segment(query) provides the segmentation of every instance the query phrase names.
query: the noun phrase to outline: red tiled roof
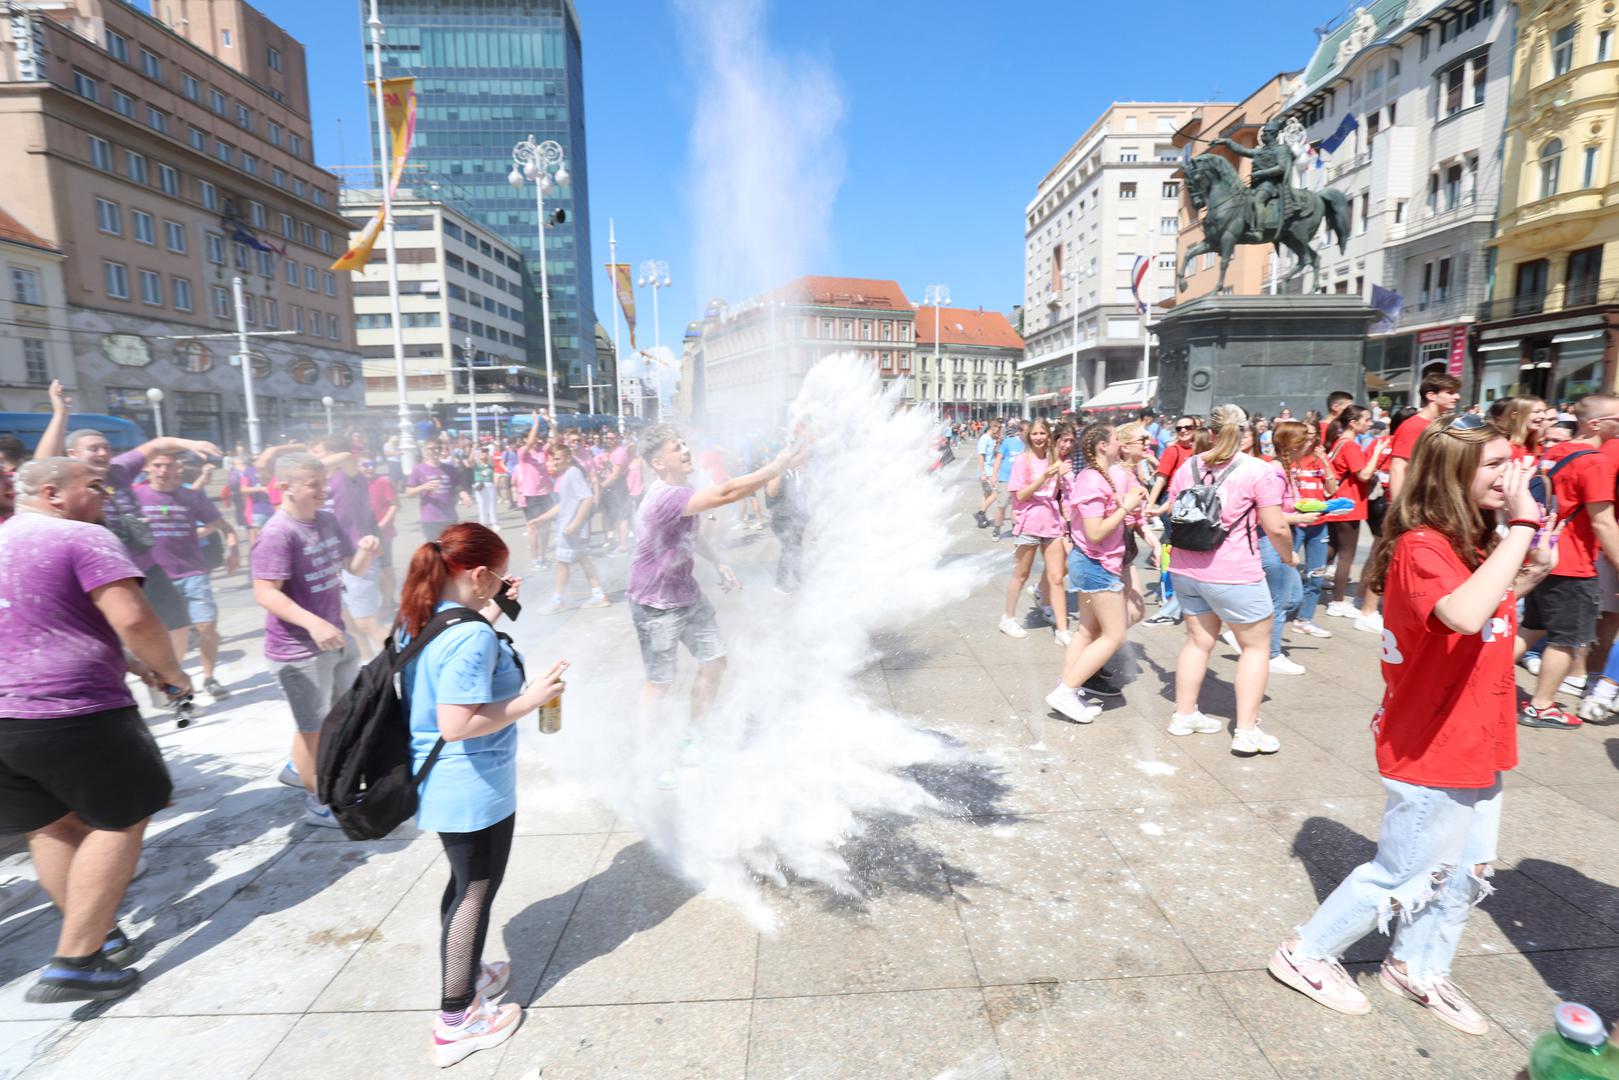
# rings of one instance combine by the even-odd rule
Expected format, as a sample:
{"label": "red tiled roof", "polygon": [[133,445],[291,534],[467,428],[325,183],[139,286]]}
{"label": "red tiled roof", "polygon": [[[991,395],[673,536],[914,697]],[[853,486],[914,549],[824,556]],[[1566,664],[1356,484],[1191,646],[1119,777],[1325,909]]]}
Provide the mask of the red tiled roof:
{"label": "red tiled roof", "polygon": [[7,241],[33,247],[50,252],[61,253],[57,248],[25,227],[0,207],[0,241]]}
{"label": "red tiled roof", "polygon": [[822,306],[840,307],[861,310],[911,310],[911,305],[896,281],[884,279],[870,279],[806,275],[766,295],[766,299],[790,299]]}
{"label": "red tiled roof", "polygon": [[[952,344],[1023,349],[1024,342],[1001,312],[946,307],[938,309],[938,336],[941,344]],[[917,307],[915,322],[917,346],[934,343],[935,309],[931,307]]]}

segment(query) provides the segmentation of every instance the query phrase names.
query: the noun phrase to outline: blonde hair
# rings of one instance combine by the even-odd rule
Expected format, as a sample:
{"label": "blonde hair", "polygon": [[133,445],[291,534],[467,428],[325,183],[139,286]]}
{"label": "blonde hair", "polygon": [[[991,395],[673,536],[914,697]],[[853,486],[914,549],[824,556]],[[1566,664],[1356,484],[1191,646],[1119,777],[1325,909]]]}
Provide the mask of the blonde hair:
{"label": "blonde hair", "polygon": [[1204,465],[1214,468],[1229,461],[1239,452],[1243,433],[1248,423],[1248,414],[1237,405],[1228,403],[1216,407],[1211,414],[1211,426],[1215,432],[1213,446],[1204,455]]}
{"label": "blonde hair", "polygon": [[1123,443],[1132,443],[1140,439],[1146,432],[1145,426],[1138,421],[1133,421],[1118,427],[1115,431],[1117,438]]}

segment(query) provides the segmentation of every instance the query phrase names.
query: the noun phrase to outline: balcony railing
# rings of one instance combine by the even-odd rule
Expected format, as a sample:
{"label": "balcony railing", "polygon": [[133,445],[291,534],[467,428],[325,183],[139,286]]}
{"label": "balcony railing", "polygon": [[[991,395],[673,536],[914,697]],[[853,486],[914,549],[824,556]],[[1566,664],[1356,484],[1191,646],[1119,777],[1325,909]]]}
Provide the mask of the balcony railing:
{"label": "balcony railing", "polygon": [[1478,315],[1479,321],[1492,321],[1548,312],[1565,311],[1600,305],[1619,304],[1619,279],[1603,279],[1592,281],[1584,281],[1546,292],[1530,293],[1496,299],[1480,305]]}

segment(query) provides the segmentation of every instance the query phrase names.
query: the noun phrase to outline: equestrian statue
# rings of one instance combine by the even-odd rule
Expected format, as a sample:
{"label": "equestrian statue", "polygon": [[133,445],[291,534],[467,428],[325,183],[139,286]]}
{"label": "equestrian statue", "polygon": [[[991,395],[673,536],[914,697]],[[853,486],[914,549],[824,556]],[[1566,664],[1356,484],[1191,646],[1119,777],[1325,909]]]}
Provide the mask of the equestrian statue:
{"label": "equestrian statue", "polygon": [[1312,272],[1312,291],[1321,292],[1319,257],[1311,242],[1324,220],[1342,253],[1350,232],[1350,209],[1345,195],[1335,187],[1316,192],[1288,185],[1295,152],[1278,137],[1282,121],[1273,118],[1262,127],[1259,146],[1249,148],[1226,138],[1214,139],[1210,146],[1223,146],[1253,162],[1246,187],[1232,164],[1220,155],[1205,152],[1189,159],[1182,168],[1193,208],[1203,211],[1204,239],[1187,250],[1177,272],[1179,290],[1186,290],[1186,268],[1200,253],[1217,252],[1220,259],[1220,273],[1216,293],[1224,292],[1227,269],[1235,247],[1240,244],[1270,244],[1279,252],[1284,245],[1297,256],[1295,266],[1285,281],[1291,281],[1308,265]]}

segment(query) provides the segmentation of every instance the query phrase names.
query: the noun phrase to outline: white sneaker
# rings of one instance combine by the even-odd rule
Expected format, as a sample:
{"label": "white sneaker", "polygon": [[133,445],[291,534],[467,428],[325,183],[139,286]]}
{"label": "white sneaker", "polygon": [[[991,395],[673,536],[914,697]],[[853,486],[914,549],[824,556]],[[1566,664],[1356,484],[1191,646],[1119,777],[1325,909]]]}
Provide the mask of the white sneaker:
{"label": "white sneaker", "polygon": [[1090,724],[1102,710],[1100,706],[1088,702],[1078,690],[1060,685],[1045,697],[1046,704],[1077,724]]}
{"label": "white sneaker", "polygon": [[1173,714],[1167,729],[1170,735],[1185,736],[1201,733],[1207,734],[1222,732],[1225,726],[1221,721],[1197,711],[1189,715]]}
{"label": "white sneaker", "polygon": [[1248,754],[1271,754],[1279,751],[1280,743],[1277,738],[1263,731],[1257,724],[1251,729],[1237,729],[1233,735],[1231,747],[1233,753]]}
{"label": "white sneaker", "polygon": [[1311,621],[1294,620],[1291,625],[1293,630],[1317,638],[1332,638],[1332,632],[1325,629]]}
{"label": "white sneaker", "polygon": [[1054,640],[1061,646],[1065,647],[1071,643],[1073,636],[1072,631],[1068,630],[1054,630]]}
{"label": "white sneaker", "polygon": [[1329,603],[1326,612],[1327,616],[1349,618],[1359,618],[1361,614],[1356,606],[1346,601],[1334,601]]}
{"label": "white sneaker", "polygon": [[1571,675],[1564,678],[1560,684],[1557,692],[1568,695],[1577,696],[1583,694],[1587,684],[1587,675],[1577,676]]}
{"label": "white sneaker", "polygon": [[1233,649],[1240,649],[1240,648],[1232,630],[1228,628],[1221,632],[1220,639],[1228,646]]}
{"label": "white sneaker", "polygon": [[1306,673],[1306,668],[1284,655],[1278,655],[1271,658],[1269,662],[1269,669],[1272,674],[1287,675],[1302,675]]}
{"label": "white sneaker", "polygon": [[1605,719],[1615,709],[1615,698],[1611,696],[1607,697],[1599,697],[1599,691],[1594,691],[1583,698],[1577,710],[1577,714],[1583,721],[1599,722]]}
{"label": "white sneaker", "polygon": [[1532,674],[1538,676],[1540,671],[1542,658],[1540,654],[1526,654],[1521,661],[1521,665]]}
{"label": "white sneaker", "polygon": [[1382,615],[1375,612],[1369,615],[1363,615],[1356,618],[1354,624],[1354,628],[1359,631],[1380,635],[1384,632],[1384,624]]}
{"label": "white sneaker", "polygon": [[589,598],[580,604],[580,608],[604,608],[610,606],[611,603],[601,590],[594,590]]}
{"label": "white sneaker", "polygon": [[435,1020],[432,1047],[434,1062],[439,1068],[447,1068],[458,1063],[476,1051],[492,1048],[505,1042],[515,1033],[522,1019],[522,1008],[515,1003],[493,1006],[480,997],[475,999],[462,1023],[451,1027]]}
{"label": "white sneaker", "polygon": [[998,628],[1000,632],[1014,638],[1021,639],[1027,637],[1027,631],[1015,619],[1003,616],[998,623]]}

